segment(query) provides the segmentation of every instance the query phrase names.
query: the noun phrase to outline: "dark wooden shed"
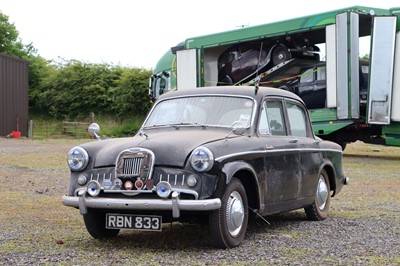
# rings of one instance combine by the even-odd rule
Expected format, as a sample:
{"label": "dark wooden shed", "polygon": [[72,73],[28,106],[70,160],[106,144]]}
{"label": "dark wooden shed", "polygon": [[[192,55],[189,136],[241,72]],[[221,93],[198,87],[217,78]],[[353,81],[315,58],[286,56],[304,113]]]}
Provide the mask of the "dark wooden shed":
{"label": "dark wooden shed", "polygon": [[17,132],[21,132],[21,136],[28,136],[28,109],[29,105],[28,96],[28,67],[29,61],[12,57],[7,55],[0,54],[0,136],[6,136],[10,134],[14,131]]}

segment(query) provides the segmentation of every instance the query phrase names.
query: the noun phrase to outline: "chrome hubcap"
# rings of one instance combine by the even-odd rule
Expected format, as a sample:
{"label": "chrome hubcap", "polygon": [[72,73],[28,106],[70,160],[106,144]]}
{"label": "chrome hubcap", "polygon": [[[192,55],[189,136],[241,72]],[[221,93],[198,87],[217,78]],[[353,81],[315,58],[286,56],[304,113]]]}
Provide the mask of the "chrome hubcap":
{"label": "chrome hubcap", "polygon": [[319,209],[319,210],[323,210],[325,208],[329,195],[329,193],[327,185],[323,176],[321,174],[320,176],[317,188],[316,203]]}
{"label": "chrome hubcap", "polygon": [[242,199],[240,195],[237,191],[233,191],[230,195],[227,203],[226,216],[227,225],[229,233],[234,237],[238,235],[242,227],[244,219],[244,208]]}

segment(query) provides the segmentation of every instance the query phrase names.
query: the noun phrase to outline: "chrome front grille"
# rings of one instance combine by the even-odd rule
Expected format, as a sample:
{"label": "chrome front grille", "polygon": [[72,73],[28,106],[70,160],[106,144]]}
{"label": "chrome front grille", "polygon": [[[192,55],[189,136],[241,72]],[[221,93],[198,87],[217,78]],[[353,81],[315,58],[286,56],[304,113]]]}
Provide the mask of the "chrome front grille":
{"label": "chrome front grille", "polygon": [[123,159],[123,163],[122,174],[124,175],[135,176],[139,176],[140,174],[141,166],[143,159],[144,158],[137,157],[135,158],[125,158]]}
{"label": "chrome front grille", "polygon": [[124,183],[129,181],[132,182],[137,189],[144,189],[148,187],[146,186],[151,186],[150,190],[152,187],[152,173],[154,162],[154,154],[150,150],[142,148],[130,148],[122,151],[118,156],[116,163],[116,172],[115,177],[120,180]]}

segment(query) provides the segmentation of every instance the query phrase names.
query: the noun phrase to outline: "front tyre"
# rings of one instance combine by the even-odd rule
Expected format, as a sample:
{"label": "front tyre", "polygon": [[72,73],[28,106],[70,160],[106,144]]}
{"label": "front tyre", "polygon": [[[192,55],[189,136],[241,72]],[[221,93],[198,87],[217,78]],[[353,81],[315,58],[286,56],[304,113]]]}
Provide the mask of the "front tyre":
{"label": "front tyre", "polygon": [[330,203],[330,185],[328,176],[325,170],[322,170],[319,175],[316,191],[316,195],[313,204],[309,206],[304,208],[308,219],[316,221],[324,220],[328,217],[329,213]]}
{"label": "front tyre", "polygon": [[89,209],[87,213],[83,215],[85,225],[87,230],[92,237],[96,239],[101,239],[112,238],[118,235],[118,234],[120,230],[118,229],[107,229],[105,228],[106,222],[106,215],[105,213],[92,210]]}
{"label": "front tyre", "polygon": [[240,180],[233,178],[231,182],[228,185],[221,199],[222,205],[220,209],[211,213],[209,219],[209,225],[212,239],[217,247],[224,248],[230,248],[238,246],[244,238],[246,232],[248,220],[248,202],[246,192]]}

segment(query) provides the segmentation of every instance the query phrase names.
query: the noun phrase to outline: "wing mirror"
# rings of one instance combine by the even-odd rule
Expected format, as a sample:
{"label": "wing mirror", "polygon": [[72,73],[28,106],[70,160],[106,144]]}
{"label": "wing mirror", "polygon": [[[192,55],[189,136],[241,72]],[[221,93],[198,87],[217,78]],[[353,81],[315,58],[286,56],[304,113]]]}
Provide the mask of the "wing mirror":
{"label": "wing mirror", "polygon": [[88,132],[91,137],[95,137],[97,140],[101,140],[100,136],[98,134],[99,130],[100,132],[100,128],[99,124],[95,123],[91,123],[93,124],[90,124],[88,128]]}
{"label": "wing mirror", "polygon": [[232,125],[232,133],[234,133],[236,135],[243,135],[245,133],[246,129],[243,123],[239,121],[235,121]]}

